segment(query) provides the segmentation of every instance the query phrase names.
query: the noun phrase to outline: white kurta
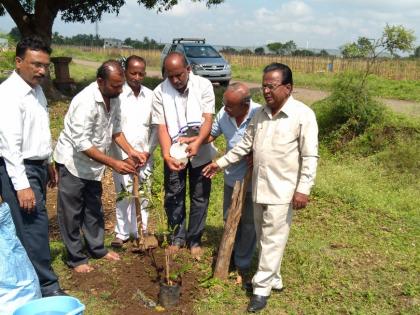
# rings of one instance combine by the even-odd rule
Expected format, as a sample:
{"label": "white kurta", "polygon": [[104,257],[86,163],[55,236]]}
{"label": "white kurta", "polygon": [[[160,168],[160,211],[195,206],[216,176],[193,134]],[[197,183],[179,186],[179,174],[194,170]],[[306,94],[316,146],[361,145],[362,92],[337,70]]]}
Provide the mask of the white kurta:
{"label": "white kurta", "polygon": [[[121,124],[121,128],[128,142],[137,150],[141,152],[147,152],[152,155],[157,143],[157,136],[156,129],[151,126],[152,97],[153,92],[146,87],[142,86],[140,93],[137,97],[126,83],[119,98],[120,102]],[[117,237],[123,240],[127,240],[131,236],[138,237],[136,212],[134,200],[123,199],[116,203],[116,221],[115,232]],[[113,170],[113,176],[116,193],[119,194],[123,187],[127,190],[131,191],[132,175],[121,175]],[[152,172],[153,161],[152,157],[150,157],[145,166],[139,170],[139,176],[142,182],[146,182],[145,191],[141,192],[143,196],[149,193],[150,187],[148,179]],[[150,201],[146,198],[140,198],[143,231],[147,228],[148,213],[147,208]],[[127,155],[114,142],[112,146],[112,151],[115,157],[119,159],[126,159]]]}

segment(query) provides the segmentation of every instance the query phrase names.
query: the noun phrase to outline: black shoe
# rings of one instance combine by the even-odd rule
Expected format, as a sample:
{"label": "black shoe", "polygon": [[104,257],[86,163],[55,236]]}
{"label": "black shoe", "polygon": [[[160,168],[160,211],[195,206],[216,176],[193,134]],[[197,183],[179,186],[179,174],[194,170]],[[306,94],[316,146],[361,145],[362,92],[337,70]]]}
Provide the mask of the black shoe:
{"label": "black shoe", "polygon": [[265,308],[267,303],[268,296],[253,295],[247,308],[247,311],[250,313],[254,313],[259,311]]}
{"label": "black shoe", "polygon": [[61,296],[70,296],[61,289],[57,289],[57,290],[52,291],[45,294],[43,294],[43,297]]}

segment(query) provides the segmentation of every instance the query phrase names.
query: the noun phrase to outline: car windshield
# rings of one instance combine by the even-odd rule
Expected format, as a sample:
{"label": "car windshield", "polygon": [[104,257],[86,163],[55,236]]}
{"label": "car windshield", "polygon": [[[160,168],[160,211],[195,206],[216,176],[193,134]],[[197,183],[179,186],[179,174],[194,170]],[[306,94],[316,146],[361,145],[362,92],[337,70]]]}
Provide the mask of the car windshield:
{"label": "car windshield", "polygon": [[213,47],[209,46],[184,46],[184,49],[187,57],[194,58],[219,58],[220,56],[219,54]]}

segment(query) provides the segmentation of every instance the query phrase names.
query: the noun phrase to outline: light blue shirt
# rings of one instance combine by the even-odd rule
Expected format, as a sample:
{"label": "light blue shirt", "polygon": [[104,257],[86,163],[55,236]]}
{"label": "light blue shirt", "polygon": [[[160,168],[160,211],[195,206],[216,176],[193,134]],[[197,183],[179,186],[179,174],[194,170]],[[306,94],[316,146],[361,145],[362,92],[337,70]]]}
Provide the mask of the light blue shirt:
{"label": "light blue shirt", "polygon": [[[241,140],[248,126],[251,119],[260,107],[261,105],[251,100],[250,107],[247,115],[241,125],[237,126],[236,120],[228,115],[224,110],[224,107],[219,111],[212,125],[211,136],[216,137],[222,134],[224,135],[226,142],[226,150],[228,151],[234,147],[236,143]],[[239,162],[230,166],[224,170],[224,180],[226,185],[233,187],[236,181],[244,178],[248,167],[245,158]]]}

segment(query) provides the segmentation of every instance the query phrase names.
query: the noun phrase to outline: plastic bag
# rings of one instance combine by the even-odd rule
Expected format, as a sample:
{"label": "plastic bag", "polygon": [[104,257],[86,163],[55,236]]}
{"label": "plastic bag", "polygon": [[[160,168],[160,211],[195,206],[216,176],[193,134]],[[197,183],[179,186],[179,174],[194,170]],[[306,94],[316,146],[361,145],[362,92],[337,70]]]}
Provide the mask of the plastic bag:
{"label": "plastic bag", "polygon": [[10,209],[7,203],[0,203],[0,314],[5,315],[12,314],[15,309],[20,306],[31,300],[41,298],[41,292],[38,278],[32,264],[29,259],[20,241],[17,237],[15,227],[11,216]]}

